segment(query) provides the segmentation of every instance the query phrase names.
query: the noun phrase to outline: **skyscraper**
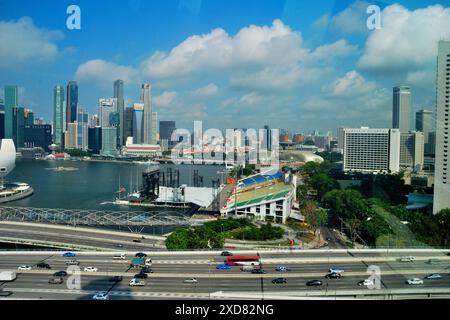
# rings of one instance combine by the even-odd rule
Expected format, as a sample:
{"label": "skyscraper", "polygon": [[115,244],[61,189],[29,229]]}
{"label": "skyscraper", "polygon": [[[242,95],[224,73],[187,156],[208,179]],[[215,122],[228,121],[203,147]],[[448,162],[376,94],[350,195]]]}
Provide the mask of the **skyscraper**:
{"label": "skyscraper", "polygon": [[124,145],[126,140],[125,134],[124,121],[125,123],[124,105],[124,101],[123,88],[124,84],[123,80],[118,79],[114,83],[114,96],[117,100],[117,111],[119,114],[120,121],[119,128],[119,141],[120,145]]}
{"label": "skyscraper", "polygon": [[24,146],[24,140],[25,118],[25,109],[22,107],[14,107],[13,110],[13,134],[12,138],[15,144],[16,148],[20,148]]}
{"label": "skyscraper", "polygon": [[65,106],[64,88],[60,85],[56,85],[54,88],[53,97],[53,140],[55,144],[62,146],[64,139],[63,133],[66,127]]}
{"label": "skyscraper", "polygon": [[174,130],[176,125],[175,121],[160,121],[159,123],[160,139],[160,143],[163,149],[163,150],[167,150],[173,146],[175,142],[171,142],[171,136]]}
{"label": "skyscraper", "polygon": [[422,170],[424,163],[424,136],[423,132],[401,132],[400,149],[400,167],[406,168],[411,170],[418,171]]}
{"label": "skyscraper", "polygon": [[14,85],[8,85],[4,87],[4,95],[5,117],[5,138],[13,138],[13,108],[18,106],[18,86]]}
{"label": "skyscraper", "polygon": [[151,93],[151,84],[146,83],[142,84],[141,97],[141,103],[143,103],[143,129],[142,144],[151,144],[153,132],[152,129],[152,116]]}
{"label": "skyscraper", "polygon": [[82,150],[85,151],[88,149],[88,124],[89,116],[87,112],[86,112],[84,108],[79,108],[77,111],[77,148]]}
{"label": "skyscraper", "polygon": [[388,172],[395,173],[399,171],[400,159],[400,133],[398,129],[374,129],[363,127],[359,129],[344,128],[344,147],[343,168],[345,172],[349,171],[364,172]]}
{"label": "skyscraper", "polygon": [[434,188],[433,211],[434,214],[438,213],[441,209],[450,208],[450,200],[449,149],[449,122],[450,104],[449,100],[450,92],[450,41],[440,41],[438,45],[437,73],[436,116],[436,135]]}
{"label": "skyscraper", "polygon": [[142,144],[143,142],[143,132],[144,122],[143,124],[144,105],[141,103],[134,103],[133,108],[133,122],[132,126],[133,130],[133,143],[136,144]]}
{"label": "skyscraper", "polygon": [[424,150],[425,154],[431,154],[432,149],[430,143],[429,144],[430,133],[431,133],[433,129],[432,118],[432,111],[423,109],[416,112],[416,131],[418,131],[423,132],[424,136]]}
{"label": "skyscraper", "polygon": [[99,125],[102,127],[109,127],[110,125],[110,113],[114,113],[117,112],[117,99],[115,98],[103,98],[99,99],[99,108],[98,112],[99,118]]}
{"label": "skyscraper", "polygon": [[126,138],[131,137],[133,137],[133,108],[127,107],[124,112],[124,126],[123,126],[125,141],[126,143]]}
{"label": "skyscraper", "polygon": [[72,123],[72,122],[76,121],[77,117],[78,94],[78,86],[76,82],[77,81],[69,81],[67,88],[66,110],[66,125],[68,128],[68,123]]}
{"label": "skyscraper", "polygon": [[150,144],[157,144],[158,138],[158,127],[157,125],[158,121],[157,112],[152,112],[152,123],[151,130],[152,134],[151,135],[151,139]]}
{"label": "skyscraper", "polygon": [[392,128],[400,129],[400,132],[406,132],[410,131],[411,104],[411,94],[410,87],[406,86],[398,86],[393,88],[393,109]]}

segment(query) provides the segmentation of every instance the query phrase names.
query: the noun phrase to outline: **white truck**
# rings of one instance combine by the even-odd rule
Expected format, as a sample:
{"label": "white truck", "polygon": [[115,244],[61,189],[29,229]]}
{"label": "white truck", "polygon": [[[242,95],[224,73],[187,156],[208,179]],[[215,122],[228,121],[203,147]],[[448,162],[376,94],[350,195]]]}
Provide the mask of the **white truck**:
{"label": "white truck", "polygon": [[12,271],[1,271],[0,274],[0,281],[14,281],[16,278],[16,272]]}

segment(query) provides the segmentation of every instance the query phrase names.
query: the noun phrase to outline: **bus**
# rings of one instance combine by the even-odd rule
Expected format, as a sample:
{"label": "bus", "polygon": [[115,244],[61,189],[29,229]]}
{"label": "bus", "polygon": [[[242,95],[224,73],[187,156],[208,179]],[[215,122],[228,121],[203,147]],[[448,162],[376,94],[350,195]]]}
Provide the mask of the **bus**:
{"label": "bus", "polygon": [[228,256],[225,262],[226,264],[231,266],[233,265],[246,266],[244,265],[253,266],[259,266],[260,264],[260,257],[258,256]]}

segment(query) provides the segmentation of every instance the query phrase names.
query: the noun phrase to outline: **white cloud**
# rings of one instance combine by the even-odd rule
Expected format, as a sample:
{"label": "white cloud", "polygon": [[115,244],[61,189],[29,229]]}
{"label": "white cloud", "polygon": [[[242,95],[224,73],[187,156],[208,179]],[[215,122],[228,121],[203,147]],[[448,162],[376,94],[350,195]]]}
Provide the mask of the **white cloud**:
{"label": "white cloud", "polygon": [[193,95],[197,96],[201,96],[205,97],[212,96],[216,95],[219,91],[219,87],[213,83],[209,83],[209,84],[203,87],[196,89],[193,93]]}
{"label": "white cloud", "polygon": [[[450,8],[445,8],[440,5],[436,5],[412,11],[398,4],[394,4],[385,8],[381,13],[382,28],[371,32],[365,46],[365,52],[357,63],[361,69],[377,73],[392,74],[415,72],[424,68],[434,68],[437,52],[437,45],[438,41],[443,39],[450,40]],[[417,76],[417,75],[410,75],[411,79]]]}
{"label": "white cloud", "polygon": [[328,26],[330,22],[330,16],[327,14],[326,14],[322,16],[315,21],[314,22],[312,25],[315,29],[322,30],[326,29]]}
{"label": "white cloud", "polygon": [[376,89],[376,84],[372,82],[367,82],[357,71],[353,70],[348,72],[342,77],[337,79],[330,85],[324,87],[323,91],[328,93],[332,96],[337,97],[346,97],[359,96],[369,94]]}
{"label": "white cloud", "polygon": [[95,60],[90,60],[82,64],[77,68],[75,76],[76,79],[81,82],[87,82],[99,84],[105,87],[112,86],[113,81],[116,79],[122,79],[125,83],[134,82],[137,72],[131,67],[123,66],[110,62],[100,59],[93,59]]}
{"label": "white cloud", "polygon": [[59,54],[59,48],[54,42],[63,38],[63,33],[59,31],[55,31],[49,30],[35,26],[32,19],[28,17],[23,17],[16,21],[0,21],[0,33],[1,37],[0,54],[0,68],[16,67],[28,64],[36,64],[52,62]]}
{"label": "white cloud", "polygon": [[316,60],[322,60],[329,61],[338,57],[344,57],[349,55],[355,53],[358,48],[358,45],[350,45],[346,39],[341,39],[331,44],[326,44],[318,47],[311,53],[309,59]]}
{"label": "white cloud", "polygon": [[252,66],[256,67],[261,66],[287,64],[297,61],[307,54],[307,50],[303,48],[301,34],[293,31],[279,20],[275,20],[271,26],[259,26],[251,25],[242,29],[233,37],[228,35],[223,29],[219,28],[213,30],[207,34],[191,36],[171,50],[169,54],[157,52],[142,63],[143,74],[156,78],[179,77],[195,74],[200,74],[205,71],[212,71],[236,69],[244,65],[248,67]]}
{"label": "white cloud", "polygon": [[161,94],[161,95],[154,97],[153,96],[153,101],[156,107],[166,107],[170,105],[177,96],[177,93],[175,92],[170,92],[166,91]]}
{"label": "white cloud", "polygon": [[331,30],[335,32],[337,31],[343,34],[365,33],[369,31],[367,30],[366,22],[368,17],[367,12],[367,8],[370,4],[364,1],[355,1],[348,7],[344,10],[333,16],[329,25]]}

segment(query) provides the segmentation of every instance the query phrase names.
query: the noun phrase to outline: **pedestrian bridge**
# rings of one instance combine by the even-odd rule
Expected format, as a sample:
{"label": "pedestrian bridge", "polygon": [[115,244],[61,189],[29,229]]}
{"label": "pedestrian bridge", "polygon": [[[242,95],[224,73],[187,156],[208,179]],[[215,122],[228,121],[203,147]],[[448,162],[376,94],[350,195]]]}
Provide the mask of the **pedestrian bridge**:
{"label": "pedestrian bridge", "polygon": [[135,226],[145,227],[158,226],[186,226],[194,223],[189,216],[175,211],[169,212],[158,213],[142,211],[106,211],[88,210],[66,209],[43,208],[23,207],[12,207],[0,206],[0,221],[23,221],[56,224],[63,224],[75,226],[126,226],[130,227]]}

